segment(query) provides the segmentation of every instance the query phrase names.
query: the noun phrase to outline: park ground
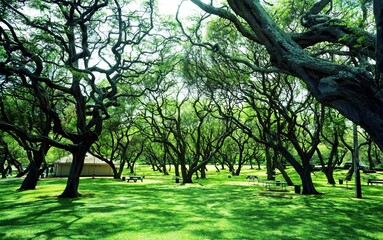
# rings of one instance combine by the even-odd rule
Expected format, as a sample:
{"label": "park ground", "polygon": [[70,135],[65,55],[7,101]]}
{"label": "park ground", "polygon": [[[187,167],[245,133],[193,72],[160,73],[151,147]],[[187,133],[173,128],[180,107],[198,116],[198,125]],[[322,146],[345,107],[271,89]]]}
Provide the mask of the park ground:
{"label": "park ground", "polygon": [[[150,166],[140,166],[136,168],[137,174],[146,175],[143,182],[129,182],[107,178],[82,178],[80,184],[80,192],[84,195],[77,199],[61,199],[57,197],[65,188],[66,178],[49,178],[41,179],[36,190],[19,192],[15,190],[20,186],[21,179],[0,179],[0,239],[8,240],[13,239],[77,239],[160,239],[168,240],[185,239],[189,240],[200,239],[335,239],[383,239],[383,186],[367,186],[367,178],[374,177],[383,178],[383,174],[362,174],[362,199],[355,198],[354,184],[328,185],[323,173],[317,172],[313,175],[316,188],[323,194],[317,195],[302,195],[294,193],[294,187],[288,187],[286,192],[276,186],[267,191],[262,183],[245,180],[247,175],[257,175],[260,179],[265,179],[265,170],[257,170],[245,167],[240,176],[230,176],[227,170],[216,172],[213,168],[208,173],[207,179],[197,179],[194,184],[181,185],[174,182],[173,175],[165,176],[160,173],[151,171]],[[344,178],[346,170],[335,170],[336,178]],[[295,183],[299,185],[299,179],[291,173]],[[279,174],[276,178],[282,180]]]}

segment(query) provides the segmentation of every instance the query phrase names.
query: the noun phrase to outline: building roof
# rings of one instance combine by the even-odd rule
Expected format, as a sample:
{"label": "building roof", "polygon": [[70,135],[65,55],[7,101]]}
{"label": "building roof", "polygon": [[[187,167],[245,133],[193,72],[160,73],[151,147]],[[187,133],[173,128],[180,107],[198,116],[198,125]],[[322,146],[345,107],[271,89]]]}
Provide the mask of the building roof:
{"label": "building roof", "polygon": [[[84,164],[107,164],[107,163],[96,157],[88,153],[85,158]],[[62,157],[55,161],[54,163],[57,164],[62,164],[71,163],[73,158],[72,159],[72,155],[69,155]]]}

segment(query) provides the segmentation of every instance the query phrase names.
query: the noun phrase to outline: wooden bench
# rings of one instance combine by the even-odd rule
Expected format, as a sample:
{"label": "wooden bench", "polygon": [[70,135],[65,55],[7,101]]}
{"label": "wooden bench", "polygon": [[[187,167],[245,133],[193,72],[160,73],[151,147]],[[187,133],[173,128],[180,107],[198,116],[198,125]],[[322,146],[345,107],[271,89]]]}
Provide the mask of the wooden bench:
{"label": "wooden bench", "polygon": [[383,179],[369,178],[367,182],[367,185],[373,185],[373,183],[379,184],[383,184]]}
{"label": "wooden bench", "polygon": [[143,181],[143,176],[129,176],[127,180],[129,183],[130,180],[134,180],[132,181],[137,182],[137,180],[141,180],[142,183]]}
{"label": "wooden bench", "polygon": [[266,181],[265,183],[265,187],[267,190],[271,190],[271,186],[274,186],[281,187],[282,190],[286,191],[287,183],[288,182],[274,181]]}

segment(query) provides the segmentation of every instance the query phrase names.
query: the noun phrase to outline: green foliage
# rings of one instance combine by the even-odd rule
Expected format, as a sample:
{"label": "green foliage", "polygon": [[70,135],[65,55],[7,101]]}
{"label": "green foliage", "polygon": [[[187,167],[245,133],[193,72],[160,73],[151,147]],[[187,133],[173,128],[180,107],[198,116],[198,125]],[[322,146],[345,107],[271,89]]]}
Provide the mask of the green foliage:
{"label": "green foliage", "polygon": [[278,1],[272,6],[266,6],[270,13],[275,19],[279,26],[283,29],[287,30],[296,29],[300,24],[299,20],[304,14],[308,12],[308,11],[316,1],[314,0],[306,0],[302,1],[290,0],[283,1]]}

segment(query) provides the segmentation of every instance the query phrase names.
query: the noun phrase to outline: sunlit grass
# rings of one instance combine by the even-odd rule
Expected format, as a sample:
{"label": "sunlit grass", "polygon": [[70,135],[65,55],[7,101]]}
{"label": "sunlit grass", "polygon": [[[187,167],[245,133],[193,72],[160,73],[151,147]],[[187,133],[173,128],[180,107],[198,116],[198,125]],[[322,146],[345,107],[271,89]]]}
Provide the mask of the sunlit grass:
{"label": "sunlit grass", "polygon": [[[274,191],[266,191],[262,184],[249,182],[244,178],[248,174],[253,174],[265,179],[264,170],[250,170],[247,166],[241,176],[232,176],[226,171],[217,172],[213,169],[208,172],[208,179],[195,180],[195,184],[189,185],[175,184],[171,176],[166,176],[150,171],[149,167],[143,166],[136,171],[146,176],[144,182],[130,183],[104,178],[85,178],[81,180],[80,191],[84,196],[78,199],[62,199],[56,198],[65,188],[66,179],[44,179],[40,181],[36,190],[20,192],[16,191],[22,180],[0,180],[0,239],[215,239],[383,239],[381,228],[383,221],[383,186],[366,186],[367,175],[362,175],[363,182],[363,199],[354,198],[354,184],[328,185],[322,173],[317,172],[313,176],[317,189],[324,194],[318,195],[296,195],[292,187],[288,187],[288,192]],[[336,171],[336,179],[344,177],[346,171]],[[300,184],[296,175],[291,174],[295,183]],[[278,174],[277,179],[282,179]]]}

